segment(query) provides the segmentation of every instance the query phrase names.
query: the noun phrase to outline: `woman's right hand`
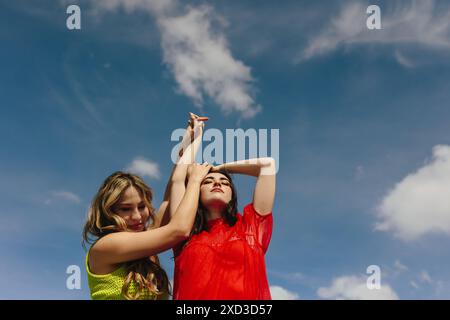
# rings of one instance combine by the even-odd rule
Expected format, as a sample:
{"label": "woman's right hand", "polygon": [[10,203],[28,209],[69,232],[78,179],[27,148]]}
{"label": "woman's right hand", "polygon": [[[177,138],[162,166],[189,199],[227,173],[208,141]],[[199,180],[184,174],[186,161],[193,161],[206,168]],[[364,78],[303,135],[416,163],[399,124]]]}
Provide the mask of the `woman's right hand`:
{"label": "woman's right hand", "polygon": [[[203,131],[198,131],[204,129],[204,122],[210,119],[207,117],[201,117],[193,113],[189,112],[189,118],[188,125],[186,129],[187,132],[190,137],[190,144],[194,141],[196,133],[198,134]],[[179,154],[179,158],[183,156],[184,151],[182,146],[180,146]],[[185,149],[187,146],[186,144]]]}
{"label": "woman's right hand", "polygon": [[188,180],[201,183],[206,176],[209,172],[211,170],[212,166],[206,162],[202,164],[199,164],[195,163],[189,165],[187,173],[188,175]]}
{"label": "woman's right hand", "polygon": [[201,117],[191,112],[189,112],[190,119],[188,122],[188,130],[190,131],[191,135],[191,141],[193,141],[195,132],[197,128],[203,129],[204,127],[204,122],[208,120],[210,118],[206,117]]}

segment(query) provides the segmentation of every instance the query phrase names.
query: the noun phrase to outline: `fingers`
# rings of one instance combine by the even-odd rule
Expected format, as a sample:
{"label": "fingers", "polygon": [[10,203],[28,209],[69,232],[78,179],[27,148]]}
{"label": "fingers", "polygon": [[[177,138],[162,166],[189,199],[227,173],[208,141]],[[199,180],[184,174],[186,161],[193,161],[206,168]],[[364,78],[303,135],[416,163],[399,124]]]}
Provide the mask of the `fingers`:
{"label": "fingers", "polygon": [[191,112],[189,112],[190,122],[190,123],[194,124],[196,120],[197,121],[208,121],[209,119],[209,117],[201,116],[199,116]]}
{"label": "fingers", "polygon": [[211,172],[216,172],[220,171],[220,170],[219,166],[212,166],[211,168]]}
{"label": "fingers", "polygon": [[203,181],[203,179],[209,172],[212,167],[212,165],[211,165],[206,162],[200,165],[202,168],[201,173],[202,179]]}
{"label": "fingers", "polygon": [[213,166],[210,164],[206,162],[205,161],[202,165],[204,168],[210,170]]}
{"label": "fingers", "polygon": [[213,166],[210,164],[206,162],[205,162],[201,164],[197,163],[193,163],[189,165],[188,170],[188,171],[199,170],[207,170],[209,171]]}
{"label": "fingers", "polygon": [[192,164],[188,167],[188,171],[189,179],[196,180],[200,182],[203,180],[210,171],[212,167],[212,165],[211,165],[206,162],[202,164]]}

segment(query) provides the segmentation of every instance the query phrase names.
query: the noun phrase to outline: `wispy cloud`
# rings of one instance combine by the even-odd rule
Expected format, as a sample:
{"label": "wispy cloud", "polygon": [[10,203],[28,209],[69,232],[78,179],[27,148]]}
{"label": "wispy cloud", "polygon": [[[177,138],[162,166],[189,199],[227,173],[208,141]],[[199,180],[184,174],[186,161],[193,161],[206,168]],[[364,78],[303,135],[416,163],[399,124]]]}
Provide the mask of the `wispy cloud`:
{"label": "wispy cloud", "polygon": [[358,165],[355,170],[354,177],[356,181],[359,181],[364,178],[365,174],[365,170],[364,166],[360,165]]}
{"label": "wispy cloud", "polygon": [[433,157],[431,161],[416,172],[409,175],[402,180],[391,190],[386,195],[377,209],[377,212],[379,220],[375,227],[376,230],[393,232],[395,236],[403,240],[408,241],[417,239],[429,233],[442,233],[450,235],[450,198],[447,191],[450,190],[450,146],[442,145],[438,145],[433,148]]}
{"label": "wispy cloud", "polygon": [[288,290],[280,286],[276,286],[274,285],[275,286],[270,286],[270,290],[271,294],[273,300],[298,300],[300,296],[296,293]]}
{"label": "wispy cloud", "polygon": [[416,277],[416,279],[412,280],[411,280],[409,284],[416,289],[423,289],[427,287],[433,289],[435,293],[436,297],[439,297],[441,292],[444,287],[444,282],[440,280],[436,280],[432,278],[428,271],[424,270],[422,270]]}
{"label": "wispy cloud", "polygon": [[137,158],[133,160],[131,164],[126,168],[126,171],[129,171],[142,176],[147,176],[151,178],[158,179],[159,179],[161,175],[160,171],[159,166],[157,163],[153,162],[142,157],[137,157]]}
{"label": "wispy cloud", "polygon": [[91,1],[98,12],[113,11],[122,8],[128,13],[139,11],[146,12],[156,19],[161,35],[164,62],[172,72],[177,83],[179,92],[191,98],[196,106],[202,107],[205,102],[205,98],[209,98],[217,104],[225,114],[236,112],[240,113],[243,118],[249,118],[254,116],[261,110],[261,106],[256,103],[253,96],[253,79],[250,68],[240,61],[234,58],[231,52],[223,30],[227,23],[225,19],[216,13],[212,6],[208,5],[194,6],[183,6],[177,1],[167,1],[155,0],[151,1],[137,0],[115,0],[111,1]]}
{"label": "wispy cloud", "polygon": [[429,284],[433,284],[433,281],[431,277],[428,272],[423,270],[424,271],[421,271],[419,278],[422,283]]}
{"label": "wispy cloud", "polygon": [[[368,5],[361,2],[346,2],[338,15],[334,18],[317,34],[312,38],[307,46],[298,57],[299,62],[324,54],[329,53],[341,47],[347,47],[358,44],[373,44],[397,46],[413,45],[420,48],[428,48],[450,50],[450,6],[437,8],[436,1],[432,0],[409,1],[407,6],[402,3],[398,6],[387,5],[381,8],[382,16],[382,30],[369,30],[366,25],[367,14],[366,10]],[[413,63],[397,52],[396,59],[403,65],[409,67]]]}
{"label": "wispy cloud", "polygon": [[380,289],[370,289],[367,287],[366,278],[362,276],[356,276],[353,275],[349,276],[342,276],[333,279],[331,285],[328,287],[322,287],[317,290],[317,294],[320,298],[327,299],[332,299],[361,300],[395,300],[399,299],[397,294],[390,286],[390,285],[383,282]]}
{"label": "wispy cloud", "polygon": [[414,68],[415,66],[415,64],[408,58],[402,53],[401,54],[400,50],[396,50],[394,56],[398,63],[407,68]]}
{"label": "wispy cloud", "polygon": [[269,270],[268,273],[269,274],[278,278],[281,279],[289,281],[297,281],[295,282],[301,281],[306,279],[305,275],[299,272],[282,272]]}
{"label": "wispy cloud", "polygon": [[45,200],[44,203],[48,205],[56,201],[62,200],[62,201],[71,203],[80,204],[81,200],[79,196],[72,192],[68,191],[53,191],[50,193],[50,197]]}
{"label": "wispy cloud", "polygon": [[406,265],[402,264],[399,260],[396,260],[394,264],[394,267],[400,272],[404,272],[409,270],[409,269]]}

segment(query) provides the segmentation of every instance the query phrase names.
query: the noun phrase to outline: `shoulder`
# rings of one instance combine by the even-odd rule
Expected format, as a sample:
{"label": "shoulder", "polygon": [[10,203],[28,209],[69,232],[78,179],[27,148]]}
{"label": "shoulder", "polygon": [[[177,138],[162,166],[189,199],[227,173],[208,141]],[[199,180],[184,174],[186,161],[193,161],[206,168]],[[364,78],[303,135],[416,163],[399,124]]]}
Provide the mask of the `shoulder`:
{"label": "shoulder", "polygon": [[106,263],[104,255],[108,253],[108,247],[109,239],[108,235],[99,239],[92,245],[87,254],[86,259],[86,267],[87,271],[94,275],[104,275],[109,274],[120,268],[120,265],[113,265]]}
{"label": "shoulder", "polygon": [[253,203],[248,203],[244,208],[244,216],[251,215],[259,217],[265,217],[272,216],[272,211],[266,213],[264,212],[260,212],[256,210]]}

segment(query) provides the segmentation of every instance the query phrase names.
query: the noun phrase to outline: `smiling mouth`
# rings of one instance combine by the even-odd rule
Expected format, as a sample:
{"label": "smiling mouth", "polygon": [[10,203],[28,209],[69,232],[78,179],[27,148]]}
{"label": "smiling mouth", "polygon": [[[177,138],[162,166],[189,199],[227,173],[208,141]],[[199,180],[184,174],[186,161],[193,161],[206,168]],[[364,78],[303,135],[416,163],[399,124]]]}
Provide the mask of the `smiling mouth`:
{"label": "smiling mouth", "polygon": [[144,224],[143,223],[139,223],[139,224],[132,225],[131,224],[130,229],[135,230],[139,230],[143,228],[144,226]]}

